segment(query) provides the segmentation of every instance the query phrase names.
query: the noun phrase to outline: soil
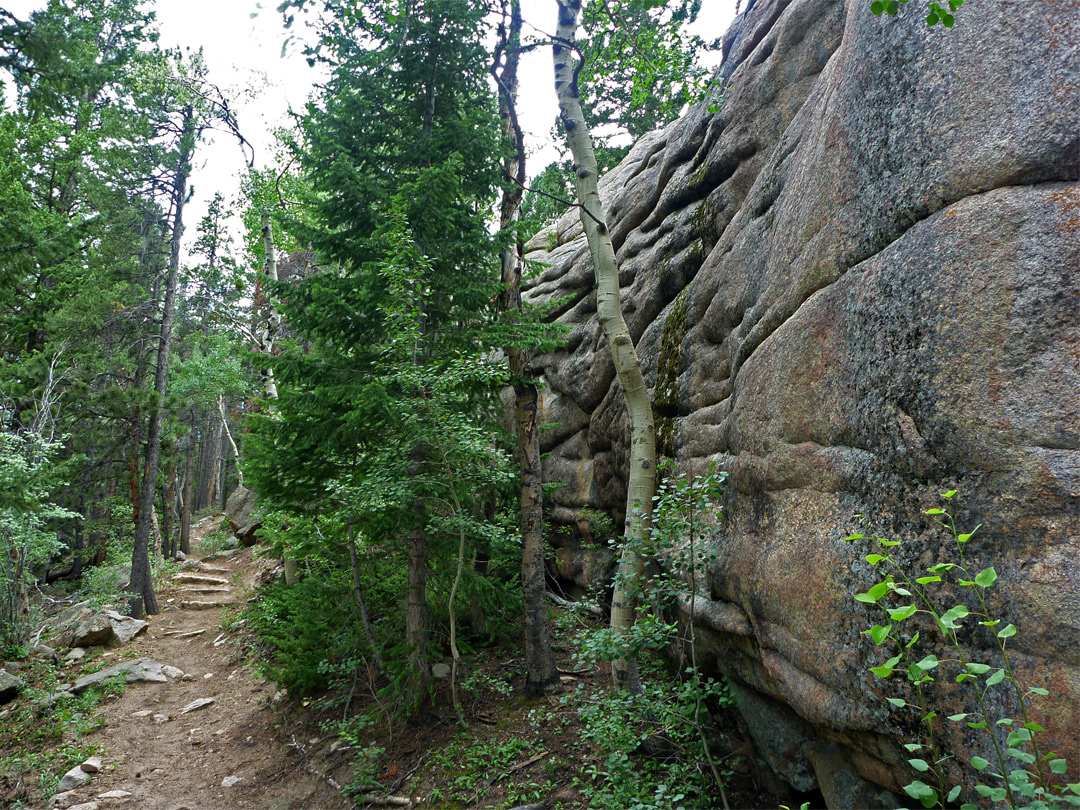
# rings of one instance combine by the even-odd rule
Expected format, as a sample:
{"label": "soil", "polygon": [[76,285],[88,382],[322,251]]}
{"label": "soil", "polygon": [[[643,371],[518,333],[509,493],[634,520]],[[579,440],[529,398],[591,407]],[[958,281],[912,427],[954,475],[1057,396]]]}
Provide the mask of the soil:
{"label": "soil", "polygon": [[[330,729],[346,713],[378,716],[387,709],[377,694],[378,684],[354,680],[350,692],[306,700],[288,699],[257,672],[258,649],[238,616],[258,585],[274,577],[276,564],[256,556],[253,549],[238,549],[225,558],[202,559],[191,573],[224,582],[174,582],[158,593],[161,613],[149,618],[149,630],[121,649],[89,652],[99,666],[141,656],[183,670],[185,677],[164,683],[129,683],[120,695],[106,696],[98,706],[104,724],[86,739],[99,749],[104,766],[89,784],[61,796],[59,808],[97,801],[97,810],[285,810],[334,810],[368,804],[391,806],[413,799],[413,806],[445,809],[538,806],[576,810],[589,805],[580,792],[582,775],[603,764],[603,755],[586,742],[577,711],[554,696],[524,695],[524,662],[514,645],[491,647],[468,659],[460,681],[464,727],[452,707],[449,679],[436,680],[433,702],[408,720],[388,718],[367,729],[355,751],[344,745]],[[734,771],[728,792],[731,808],[777,807],[778,801],[747,767],[755,758],[736,727],[727,727]],[[580,686],[606,690],[610,677],[601,667],[584,672],[574,664],[575,647],[568,632],[556,634],[556,655],[567,692]],[[221,521],[205,519],[193,532],[193,547]],[[86,660],[67,666],[69,681],[80,675]],[[185,714],[182,708],[204,698],[214,702]],[[120,799],[97,798],[107,791],[127,791],[131,796]],[[354,782],[357,804],[341,791]],[[214,601],[228,604],[204,608],[191,604]]]}
{"label": "soil", "polygon": [[[308,768],[291,743],[305,730],[290,720],[284,701],[274,702],[276,689],[247,664],[233,633],[220,630],[226,606],[203,609],[179,607],[182,602],[227,601],[238,605],[249,597],[266,562],[256,560],[251,549],[238,549],[231,556],[204,561],[194,573],[229,580],[220,592],[196,593],[200,585],[174,584],[158,594],[162,612],[149,618],[149,630],[112,655],[117,661],[137,655],[183,670],[187,677],[163,683],[130,683],[118,698],[101,702],[104,725],[92,738],[103,750],[103,769],[90,784],[75,791],[66,805],[89,801],[103,792],[119,790],[131,792],[129,799],[98,799],[102,810],[112,807],[146,810],[177,810],[305,808],[332,810],[354,805]],[[214,703],[182,715],[187,704],[209,697]],[[217,521],[203,521],[192,540],[217,528]],[[223,787],[224,779],[239,778],[232,787]],[[154,715],[168,716],[162,723]]]}

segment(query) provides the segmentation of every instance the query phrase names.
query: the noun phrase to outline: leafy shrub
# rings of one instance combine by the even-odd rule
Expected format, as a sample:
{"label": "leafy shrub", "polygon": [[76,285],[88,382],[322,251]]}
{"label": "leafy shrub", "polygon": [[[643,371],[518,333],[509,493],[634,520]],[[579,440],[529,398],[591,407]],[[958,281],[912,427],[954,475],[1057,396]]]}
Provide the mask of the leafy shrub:
{"label": "leafy shrub", "polygon": [[357,629],[351,621],[351,612],[342,609],[352,598],[348,588],[342,583],[311,576],[292,587],[272,583],[261,590],[259,598],[245,615],[249,625],[270,649],[264,668],[265,674],[275,682],[288,688],[291,693],[309,694],[326,688],[340,670],[340,665],[354,658],[361,644]]}
{"label": "leafy shrub", "polygon": [[[920,776],[904,787],[905,792],[925,808],[953,806],[960,797],[973,799],[962,805],[962,810],[979,810],[977,802],[988,800],[1011,807],[1052,808],[1080,805],[1080,784],[1063,784],[1068,762],[1056,753],[1041,751],[1038,736],[1045,729],[1032,719],[1034,699],[1050,694],[1046,688],[1023,683],[1010,661],[1008,642],[1018,634],[1018,627],[992,614],[987,594],[999,579],[993,565],[975,571],[965,557],[965,549],[978,530],[959,532],[952,511],[957,491],[943,492],[944,506],[926,512],[940,522],[954,541],[955,561],[941,561],[918,573],[909,573],[898,553],[903,541],[874,538],[874,551],[864,557],[881,575],[867,591],[854,594],[855,601],[880,609],[882,622],[864,631],[878,647],[892,647],[897,653],[869,670],[882,681],[902,672],[913,691],[914,702],[898,696],[885,698],[894,708],[912,711],[923,730],[924,740],[904,745],[912,757],[907,761]],[[945,675],[969,691],[966,697],[973,711],[950,714],[947,721],[962,725],[982,736],[983,754],[970,757],[971,768],[989,777],[989,784],[947,785],[945,766],[952,757],[942,753],[935,729],[940,723],[939,701],[945,698],[933,685]],[[1020,712],[1018,717],[997,716],[994,706],[1011,704]],[[975,652],[976,644],[990,642],[987,656]],[[865,533],[849,535],[848,541],[866,541]]]}

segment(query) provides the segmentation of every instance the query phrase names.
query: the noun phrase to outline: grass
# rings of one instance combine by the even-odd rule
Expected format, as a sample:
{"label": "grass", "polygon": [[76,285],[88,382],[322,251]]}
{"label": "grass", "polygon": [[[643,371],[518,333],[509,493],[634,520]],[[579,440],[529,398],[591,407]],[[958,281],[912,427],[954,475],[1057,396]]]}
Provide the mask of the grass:
{"label": "grass", "polygon": [[0,758],[0,805],[17,808],[48,800],[55,792],[61,776],[88,757],[100,752],[99,746],[90,739],[104,722],[97,710],[101,700],[121,694],[124,688],[124,675],[113,679],[80,695],[62,698],[46,708],[39,708],[38,701],[56,692],[61,684],[59,666],[49,661],[29,659],[19,675],[28,685],[21,695],[3,711],[7,712],[0,720],[0,751],[9,752]]}

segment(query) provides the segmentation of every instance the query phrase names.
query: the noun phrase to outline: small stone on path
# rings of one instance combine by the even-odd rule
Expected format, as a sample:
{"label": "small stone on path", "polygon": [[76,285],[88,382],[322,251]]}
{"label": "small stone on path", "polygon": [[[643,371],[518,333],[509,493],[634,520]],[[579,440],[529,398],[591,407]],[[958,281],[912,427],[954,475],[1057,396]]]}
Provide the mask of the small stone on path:
{"label": "small stone on path", "polygon": [[143,718],[148,717],[154,713],[150,710],[142,710],[133,713],[130,717],[137,718]]}
{"label": "small stone on path", "polygon": [[73,790],[68,790],[70,791],[59,792],[53,795],[49,802],[49,807],[54,807],[67,805],[69,802],[74,801],[78,798]]}
{"label": "small stone on path", "polygon": [[65,661],[72,661],[72,662],[80,660],[86,655],[85,649],[81,647],[75,647],[69,651],[64,658]]}
{"label": "small stone on path", "polygon": [[170,665],[162,665],[162,673],[167,677],[171,679],[180,679],[184,677],[185,673],[178,668]]}
{"label": "small stone on path", "polygon": [[67,772],[60,781],[58,787],[58,792],[64,792],[72,790],[85,784],[90,781],[92,775],[82,770],[80,766],[76,766]]}
{"label": "small stone on path", "polygon": [[213,673],[209,672],[204,674],[203,678],[205,679],[203,680],[209,679],[213,677]]}
{"label": "small stone on path", "polygon": [[97,802],[91,801],[89,802],[82,803],[68,807],[67,810],[99,810],[100,805]]}
{"label": "small stone on path", "polygon": [[80,767],[85,773],[96,774],[101,770],[102,764],[100,757],[93,756],[89,758],[80,765]]}
{"label": "small stone on path", "polygon": [[190,703],[180,710],[180,714],[186,714],[190,712],[195,711],[213,704],[216,701],[212,698],[200,698]]}
{"label": "small stone on path", "polygon": [[240,777],[233,776],[229,776],[224,778],[221,783],[222,787],[228,788],[236,785],[241,781]]}
{"label": "small stone on path", "polygon": [[131,797],[131,792],[124,790],[111,790],[98,795],[97,798],[102,799],[121,799]]}
{"label": "small stone on path", "polygon": [[163,714],[154,714],[153,717],[155,724],[163,724],[167,722],[171,719],[170,716]]}

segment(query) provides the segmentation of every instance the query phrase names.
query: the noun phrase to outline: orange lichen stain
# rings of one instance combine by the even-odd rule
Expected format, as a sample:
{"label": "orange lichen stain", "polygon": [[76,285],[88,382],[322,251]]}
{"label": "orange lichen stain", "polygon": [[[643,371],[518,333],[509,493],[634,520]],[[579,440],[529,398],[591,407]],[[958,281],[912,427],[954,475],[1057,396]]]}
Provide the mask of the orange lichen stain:
{"label": "orange lichen stain", "polygon": [[1050,192],[1049,196],[1050,200],[1060,204],[1063,217],[1062,228],[1068,232],[1080,231],[1080,188],[1071,188],[1065,191]]}

